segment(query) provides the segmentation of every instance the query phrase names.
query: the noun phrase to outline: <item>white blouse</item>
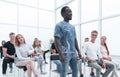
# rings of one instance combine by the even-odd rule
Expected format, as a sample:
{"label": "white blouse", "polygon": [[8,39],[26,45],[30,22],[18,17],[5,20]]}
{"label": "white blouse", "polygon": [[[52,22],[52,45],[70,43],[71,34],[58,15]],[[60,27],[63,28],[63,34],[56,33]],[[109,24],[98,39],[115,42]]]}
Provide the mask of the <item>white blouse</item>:
{"label": "white blouse", "polygon": [[42,52],[41,47],[35,47],[34,49],[36,53],[37,54],[41,54]]}
{"label": "white blouse", "polygon": [[103,46],[101,46],[101,51],[102,57],[108,57],[107,51],[105,47]]}

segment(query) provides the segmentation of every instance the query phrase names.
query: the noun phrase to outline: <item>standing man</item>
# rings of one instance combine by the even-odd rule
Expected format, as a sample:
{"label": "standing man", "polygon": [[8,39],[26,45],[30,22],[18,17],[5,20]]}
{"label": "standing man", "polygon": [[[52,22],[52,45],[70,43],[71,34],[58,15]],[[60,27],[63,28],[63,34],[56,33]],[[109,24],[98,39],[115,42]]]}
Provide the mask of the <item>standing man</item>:
{"label": "standing man", "polygon": [[72,77],[78,77],[78,67],[77,69],[78,60],[76,50],[77,50],[79,58],[81,58],[81,52],[78,46],[78,43],[76,37],[75,27],[69,23],[69,20],[73,19],[72,18],[72,13],[71,9],[67,6],[64,6],[61,10],[61,14],[64,20],[60,22],[56,25],[54,35],[56,48],[59,53],[59,57],[62,65],[60,76],[61,77],[66,77],[67,71],[67,70],[69,66],[69,64],[72,70]]}
{"label": "standing man", "polygon": [[86,52],[86,58],[88,62],[88,65],[91,67],[96,69],[96,77],[100,77],[101,71],[102,68],[106,68],[105,74],[104,72],[102,77],[108,77],[108,76],[113,69],[114,69],[114,65],[107,63],[105,63],[100,52],[100,47],[95,43],[98,33],[96,30],[93,30],[91,33],[91,38],[90,42],[87,42],[84,47],[83,51]]}
{"label": "standing man", "polygon": [[10,41],[9,41],[3,45],[3,53],[4,57],[2,65],[2,71],[3,77],[7,76],[6,75],[7,65],[9,62],[10,64],[10,68],[12,72],[12,64],[11,63],[14,62],[14,57],[15,49],[14,45],[15,39],[15,33],[11,32],[9,35]]}

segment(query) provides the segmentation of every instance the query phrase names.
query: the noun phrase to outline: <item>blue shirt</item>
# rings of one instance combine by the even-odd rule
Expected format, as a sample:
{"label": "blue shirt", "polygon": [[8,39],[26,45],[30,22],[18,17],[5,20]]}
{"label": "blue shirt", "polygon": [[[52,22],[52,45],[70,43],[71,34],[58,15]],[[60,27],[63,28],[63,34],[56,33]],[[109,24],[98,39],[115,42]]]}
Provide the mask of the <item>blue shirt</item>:
{"label": "blue shirt", "polygon": [[75,42],[76,35],[75,28],[74,26],[64,21],[62,21],[58,23],[55,28],[54,37],[58,37],[60,40],[60,49],[62,53],[76,53]]}

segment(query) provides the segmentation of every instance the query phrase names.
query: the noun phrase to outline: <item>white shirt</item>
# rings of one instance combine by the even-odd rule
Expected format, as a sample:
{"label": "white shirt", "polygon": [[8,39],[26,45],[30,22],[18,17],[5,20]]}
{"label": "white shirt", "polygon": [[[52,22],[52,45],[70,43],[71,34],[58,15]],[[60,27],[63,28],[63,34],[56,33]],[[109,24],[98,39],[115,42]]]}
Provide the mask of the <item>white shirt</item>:
{"label": "white shirt", "polygon": [[98,60],[100,58],[102,58],[100,51],[100,47],[96,44],[91,42],[87,42],[84,46],[84,47],[83,51],[86,52],[87,55],[85,55],[91,59],[96,60]]}
{"label": "white shirt", "polygon": [[101,53],[103,57],[108,57],[107,51],[105,47],[103,46],[101,46]]}
{"label": "white shirt", "polygon": [[34,49],[36,53],[36,54],[40,54],[42,52],[41,47],[35,47]]}

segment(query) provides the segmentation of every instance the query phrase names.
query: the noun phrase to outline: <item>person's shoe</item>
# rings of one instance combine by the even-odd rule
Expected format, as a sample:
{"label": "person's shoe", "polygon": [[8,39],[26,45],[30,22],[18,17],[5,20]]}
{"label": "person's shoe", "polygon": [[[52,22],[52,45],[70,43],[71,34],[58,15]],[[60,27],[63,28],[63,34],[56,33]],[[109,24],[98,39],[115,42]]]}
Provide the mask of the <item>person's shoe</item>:
{"label": "person's shoe", "polygon": [[68,70],[67,73],[68,74],[72,74],[72,70]]}
{"label": "person's shoe", "polygon": [[102,75],[103,75],[102,71],[101,74]]}
{"label": "person's shoe", "polygon": [[83,77],[83,74],[81,74],[80,77]]}
{"label": "person's shoe", "polygon": [[44,72],[41,72],[42,75],[43,73],[43,75],[48,73]]}
{"label": "person's shoe", "polygon": [[94,77],[94,72],[92,72],[91,71],[90,76]]}
{"label": "person's shoe", "polygon": [[46,61],[45,64],[48,64]]}
{"label": "person's shoe", "polygon": [[14,70],[10,69],[10,73],[14,72],[12,71]]}

